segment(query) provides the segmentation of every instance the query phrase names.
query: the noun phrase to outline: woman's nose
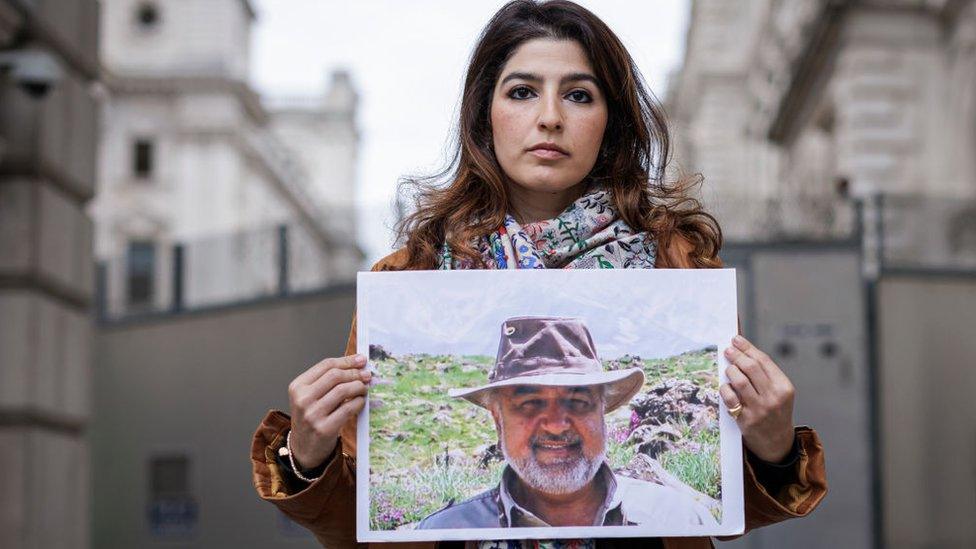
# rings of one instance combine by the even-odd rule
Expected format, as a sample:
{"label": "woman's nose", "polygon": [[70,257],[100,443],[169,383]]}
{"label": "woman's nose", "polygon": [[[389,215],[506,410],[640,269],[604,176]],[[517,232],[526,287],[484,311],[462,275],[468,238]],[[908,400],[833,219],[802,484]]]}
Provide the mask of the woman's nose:
{"label": "woman's nose", "polygon": [[538,123],[540,129],[548,131],[558,131],[562,129],[563,125],[563,120],[561,108],[558,97],[551,96],[540,101],[540,109]]}

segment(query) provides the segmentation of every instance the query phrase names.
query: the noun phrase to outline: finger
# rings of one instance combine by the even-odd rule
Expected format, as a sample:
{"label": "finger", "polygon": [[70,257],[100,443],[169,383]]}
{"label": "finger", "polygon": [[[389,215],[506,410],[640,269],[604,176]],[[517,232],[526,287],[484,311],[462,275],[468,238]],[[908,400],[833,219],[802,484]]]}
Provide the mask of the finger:
{"label": "finger", "polygon": [[323,417],[333,413],[345,402],[359,396],[365,396],[368,391],[368,386],[360,380],[355,380],[348,382],[339,384],[313,404],[310,408],[307,414],[314,422],[314,418]]}
{"label": "finger", "polygon": [[755,359],[734,347],[730,347],[725,350],[725,357],[733,364],[739,367],[740,371],[747,376],[758,394],[764,394],[768,390],[770,383],[770,379],[760,363]]}
{"label": "finger", "polygon": [[358,396],[345,402],[341,405],[323,421],[322,430],[326,432],[334,433],[338,434],[344,424],[359,413],[364,407],[366,400],[364,396]]}
{"label": "finger", "polygon": [[752,358],[765,368],[769,364],[773,363],[769,356],[744,337],[740,335],[738,335],[733,338],[733,346],[746,355]]}
{"label": "finger", "polygon": [[764,369],[769,377],[771,385],[782,390],[784,388],[791,387],[792,385],[788,377],[778,366],[775,362],[771,361],[767,364],[766,364]]}
{"label": "finger", "polygon": [[331,369],[337,368],[341,369],[362,368],[366,363],[366,357],[360,354],[355,354],[337,358],[326,358],[296,377],[295,382],[301,385],[310,385]]}
{"label": "finger", "polygon": [[733,388],[728,384],[723,384],[719,390],[721,396],[725,404],[727,409],[732,409],[741,404],[738,396]]}
{"label": "finger", "polygon": [[726,373],[729,379],[729,382],[744,405],[756,404],[759,400],[759,396],[755,389],[747,377],[741,371],[738,366],[733,364],[726,369]]}
{"label": "finger", "polygon": [[367,382],[371,379],[372,373],[368,370],[334,368],[327,371],[309,386],[303,398],[310,400],[309,404],[322,398],[338,386],[345,383],[356,381],[363,382]]}
{"label": "finger", "polygon": [[771,381],[781,385],[784,380],[788,381],[787,377],[773,360],[765,353],[741,335],[737,335],[733,340],[733,346],[754,359],[760,364]]}

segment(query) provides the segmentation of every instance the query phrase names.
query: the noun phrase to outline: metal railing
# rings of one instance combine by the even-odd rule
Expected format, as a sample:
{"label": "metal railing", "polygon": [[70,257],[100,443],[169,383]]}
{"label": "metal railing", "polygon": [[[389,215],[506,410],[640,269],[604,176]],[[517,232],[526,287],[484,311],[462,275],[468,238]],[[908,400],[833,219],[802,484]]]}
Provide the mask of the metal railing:
{"label": "metal railing", "polygon": [[858,201],[839,197],[835,195],[816,195],[793,197],[771,197],[759,198],[737,194],[717,194],[711,193],[702,200],[706,210],[714,215],[722,228],[725,239],[730,242],[758,242],[800,240],[832,240],[850,238],[857,233]]}
{"label": "metal railing", "polygon": [[331,286],[353,282],[361,260],[361,253],[356,245],[323,247],[320,240],[298,222],[180,242],[156,242],[149,272],[135,273],[125,255],[100,261],[97,267],[97,309],[100,320],[111,321],[151,315],[178,313],[324,289]]}
{"label": "metal railing", "polygon": [[863,243],[866,261],[879,268],[969,270],[976,270],[976,198],[958,198],[897,194],[877,194],[861,199],[845,199],[833,196],[816,196],[758,199],[739,196],[709,196],[704,205],[720,222],[726,242],[740,244],[841,241],[859,240]]}
{"label": "metal railing", "polygon": [[881,239],[878,245],[881,264],[887,269],[917,269],[976,270],[976,199],[937,198],[900,195],[882,195],[877,198],[877,209],[882,213],[878,222]]}
{"label": "metal railing", "polygon": [[[352,283],[362,258],[356,244],[325,246],[299,222],[184,242],[156,243],[149,293],[133,300],[126,257],[114,257],[98,264],[98,304],[101,319],[110,320],[148,314],[171,313],[325,288],[337,284]],[[862,201],[836,199],[780,201],[763,201],[726,198],[713,210],[722,225],[728,244],[740,244],[834,242],[862,245],[867,270],[915,269],[976,272],[976,200],[892,195],[878,195]]]}

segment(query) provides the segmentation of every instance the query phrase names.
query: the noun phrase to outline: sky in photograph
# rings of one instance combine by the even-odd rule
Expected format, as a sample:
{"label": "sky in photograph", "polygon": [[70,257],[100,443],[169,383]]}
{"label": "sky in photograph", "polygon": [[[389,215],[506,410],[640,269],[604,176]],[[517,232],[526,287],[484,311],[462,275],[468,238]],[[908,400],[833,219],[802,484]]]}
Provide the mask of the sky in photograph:
{"label": "sky in photograph", "polygon": [[422,353],[496,356],[503,320],[519,316],[576,317],[582,319],[591,334],[601,359],[614,359],[628,354],[648,358],[663,358],[713,345],[724,347],[736,333],[736,301],[734,269],[669,270],[617,269],[613,270],[565,269],[519,270],[515,271],[469,270],[431,272],[365,273],[360,275],[357,300],[360,320],[360,353],[371,344],[378,344],[394,355]]}
{"label": "sky in photograph", "polygon": [[[390,251],[392,244],[393,203],[398,179],[403,175],[428,173],[443,164],[445,144],[455,118],[464,70],[476,37],[489,18],[505,2],[497,1],[370,0],[353,2],[325,0],[253,0],[258,15],[252,39],[252,84],[263,95],[280,98],[321,94],[333,69],[348,69],[361,97],[357,117],[361,138],[357,173],[358,237],[371,263]],[[663,99],[668,73],[679,65],[683,54],[688,12],[687,0],[651,0],[640,2],[625,0],[585,0],[580,2],[607,22],[627,46],[655,95]]]}

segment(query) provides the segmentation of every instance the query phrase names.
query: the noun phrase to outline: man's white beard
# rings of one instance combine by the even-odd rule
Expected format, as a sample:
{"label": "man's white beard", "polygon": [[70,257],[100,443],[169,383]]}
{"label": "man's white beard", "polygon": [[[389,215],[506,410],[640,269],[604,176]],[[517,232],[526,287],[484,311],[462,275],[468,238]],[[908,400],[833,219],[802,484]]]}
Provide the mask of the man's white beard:
{"label": "man's white beard", "polygon": [[573,493],[583,488],[592,480],[605,460],[605,449],[591,460],[587,459],[585,454],[581,451],[578,458],[567,462],[548,465],[542,465],[536,460],[534,452],[530,451],[525,459],[513,459],[510,454],[506,445],[503,429],[499,423],[502,453],[506,461],[524,482],[532,488],[545,493],[557,495],[563,495]]}

